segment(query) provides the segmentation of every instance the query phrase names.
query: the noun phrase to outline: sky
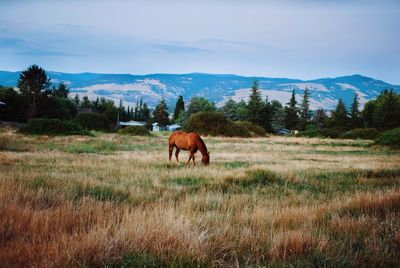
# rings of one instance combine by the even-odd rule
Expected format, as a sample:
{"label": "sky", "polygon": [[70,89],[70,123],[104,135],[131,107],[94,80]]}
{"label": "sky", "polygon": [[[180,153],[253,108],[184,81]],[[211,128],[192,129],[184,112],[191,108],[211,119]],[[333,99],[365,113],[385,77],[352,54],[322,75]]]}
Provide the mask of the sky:
{"label": "sky", "polygon": [[0,70],[20,71],[32,64],[37,64],[47,70],[78,73],[87,72],[143,74],[156,73],[186,73],[197,72],[253,76],[298,78],[303,80],[356,74],[360,74],[400,85],[400,0],[339,0],[335,1],[309,0],[205,0],[201,1],[187,0],[139,0],[135,1],[75,0],[64,1],[54,0],[0,0]]}

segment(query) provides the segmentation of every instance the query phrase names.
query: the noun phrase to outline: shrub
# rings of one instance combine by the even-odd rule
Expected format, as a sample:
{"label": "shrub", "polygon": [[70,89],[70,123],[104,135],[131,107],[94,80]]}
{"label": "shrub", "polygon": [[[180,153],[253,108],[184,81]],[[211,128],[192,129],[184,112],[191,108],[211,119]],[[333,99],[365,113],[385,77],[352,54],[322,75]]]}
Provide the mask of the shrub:
{"label": "shrub", "polygon": [[341,135],[341,138],[350,139],[374,139],[378,136],[380,132],[377,129],[373,128],[360,128],[358,129],[354,129],[346,132]]}
{"label": "shrub", "polygon": [[375,144],[388,146],[392,148],[400,148],[400,128],[396,128],[382,133],[375,139]]}
{"label": "shrub", "polygon": [[231,121],[225,117],[225,115],[219,112],[200,112],[190,116],[184,127],[184,131],[194,131],[200,134],[207,134],[216,136],[218,135],[231,137],[235,136],[242,137],[250,137],[251,133],[244,127],[236,124]]}
{"label": "shrub", "polygon": [[332,138],[339,138],[341,136],[342,132],[339,131],[334,129],[322,129],[318,132],[320,132],[322,136]]}
{"label": "shrub", "polygon": [[265,136],[266,134],[265,129],[251,122],[247,121],[235,121],[237,122],[233,122],[240,127],[244,127],[246,129],[250,132],[252,136]]}
{"label": "shrub", "polygon": [[92,135],[88,131],[83,129],[82,127],[75,123],[70,121],[62,121],[58,119],[35,118],[37,119],[31,119],[26,126],[23,127],[18,131],[25,134],[35,134],[64,135]]}
{"label": "shrub", "polygon": [[316,129],[308,129],[310,130],[306,130],[301,132],[296,135],[296,136],[305,137],[313,138],[314,137],[319,137],[323,135]]}
{"label": "shrub", "polygon": [[149,130],[144,127],[138,126],[127,126],[129,127],[122,128],[117,132],[120,134],[127,135],[142,136],[151,135],[149,131]]}
{"label": "shrub", "polygon": [[78,113],[74,119],[74,123],[75,122],[81,126],[89,130],[101,130],[105,131],[110,130],[110,123],[106,116],[104,114],[96,113],[80,113],[79,115]]}

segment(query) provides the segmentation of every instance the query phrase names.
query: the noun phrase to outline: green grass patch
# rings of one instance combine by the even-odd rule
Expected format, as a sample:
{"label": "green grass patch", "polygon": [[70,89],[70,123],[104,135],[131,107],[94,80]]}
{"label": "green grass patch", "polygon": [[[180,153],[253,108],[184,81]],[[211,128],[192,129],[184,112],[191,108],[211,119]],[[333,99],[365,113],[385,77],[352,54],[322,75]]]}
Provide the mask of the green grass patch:
{"label": "green grass patch", "polygon": [[64,149],[66,152],[80,154],[84,153],[101,154],[109,154],[118,150],[118,146],[116,143],[108,141],[100,141],[90,140],[83,143],[75,143],[66,145]]}
{"label": "green grass patch", "polygon": [[123,202],[129,202],[130,198],[129,193],[125,192],[125,191],[113,189],[111,186],[87,186],[77,185],[73,191],[74,199],[78,200],[84,197],[90,197],[97,200],[102,201],[109,201],[118,203]]}

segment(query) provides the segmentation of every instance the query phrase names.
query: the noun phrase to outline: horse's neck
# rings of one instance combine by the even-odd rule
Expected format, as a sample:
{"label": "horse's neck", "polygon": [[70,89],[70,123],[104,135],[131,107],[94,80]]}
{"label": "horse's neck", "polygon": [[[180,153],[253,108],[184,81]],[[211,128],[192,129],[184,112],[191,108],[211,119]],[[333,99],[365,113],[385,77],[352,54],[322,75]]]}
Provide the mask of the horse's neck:
{"label": "horse's neck", "polygon": [[201,155],[205,155],[207,154],[207,150],[206,146],[204,142],[200,137],[198,141],[198,145],[199,151],[203,154]]}

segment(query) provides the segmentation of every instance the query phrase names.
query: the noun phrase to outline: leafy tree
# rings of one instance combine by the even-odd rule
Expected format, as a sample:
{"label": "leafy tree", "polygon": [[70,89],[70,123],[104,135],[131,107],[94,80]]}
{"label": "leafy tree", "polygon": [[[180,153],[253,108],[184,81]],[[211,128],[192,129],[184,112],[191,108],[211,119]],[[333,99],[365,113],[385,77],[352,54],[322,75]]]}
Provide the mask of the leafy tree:
{"label": "leafy tree", "polygon": [[365,126],[369,128],[374,127],[374,115],[376,108],[376,100],[371,100],[365,103],[363,111],[361,112],[362,120]]}
{"label": "leafy tree", "polygon": [[237,108],[238,104],[231,98],[229,98],[221,109],[221,112],[229,119],[233,121],[235,121],[239,119],[239,117],[237,113]]}
{"label": "leafy tree", "polygon": [[384,90],[378,97],[376,101],[376,108],[374,114],[374,126],[378,128],[386,130],[395,128],[400,126],[400,95],[396,94],[393,90],[387,91],[389,90]]}
{"label": "leafy tree", "polygon": [[285,108],[285,127],[289,129],[294,129],[297,127],[299,119],[298,116],[298,110],[296,106],[297,104],[297,102],[295,98],[295,89],[294,91],[293,89],[291,98],[289,102]]}
{"label": "leafy tree", "polygon": [[50,93],[49,89],[51,85],[50,78],[47,77],[45,70],[36,65],[32,65],[25,70],[21,72],[17,85],[21,92],[23,96],[27,98],[29,106],[28,109],[28,118],[36,117],[42,96],[46,96]]}
{"label": "leafy tree", "polygon": [[311,118],[310,107],[310,94],[308,88],[305,88],[305,89],[302,102],[301,102],[299,114],[299,126],[300,130],[304,130],[309,122]]}
{"label": "leafy tree", "polygon": [[261,97],[261,93],[259,89],[258,82],[254,80],[251,93],[249,97],[249,101],[247,107],[247,116],[246,120],[259,125],[262,126],[263,124],[263,120],[264,104]]}
{"label": "leafy tree", "polygon": [[238,120],[245,120],[248,113],[247,110],[247,105],[244,100],[241,100],[241,101],[237,103],[236,110],[236,112],[235,112],[238,118]]}
{"label": "leafy tree", "polygon": [[27,110],[28,104],[27,99],[18,92],[13,88],[9,87],[0,87],[0,101],[5,103],[5,106],[0,106],[0,112],[1,120],[10,121],[26,122],[27,118]]}
{"label": "leafy tree", "polygon": [[173,116],[173,120],[175,121],[177,120],[179,116],[182,111],[185,111],[183,96],[181,95],[180,95],[177,100]]}
{"label": "leafy tree", "polygon": [[169,124],[169,119],[168,108],[164,98],[160,101],[160,102],[156,107],[153,113],[153,121],[158,123],[160,127],[164,128],[165,127]]}
{"label": "leafy tree", "polygon": [[191,98],[190,103],[188,108],[188,112],[187,116],[189,117],[194,114],[199,112],[214,111],[216,110],[214,103],[203,97],[200,97],[196,96]]}
{"label": "leafy tree", "polygon": [[359,98],[357,92],[354,97],[353,102],[351,107],[350,118],[350,124],[351,128],[359,128],[362,126],[361,115],[360,111],[359,110]]}
{"label": "leafy tree", "polygon": [[342,99],[339,99],[338,103],[335,109],[336,110],[332,112],[331,120],[332,124],[332,128],[333,127],[337,129],[341,129],[343,130],[348,128],[348,119],[349,121],[348,113],[346,109],[345,105]]}

